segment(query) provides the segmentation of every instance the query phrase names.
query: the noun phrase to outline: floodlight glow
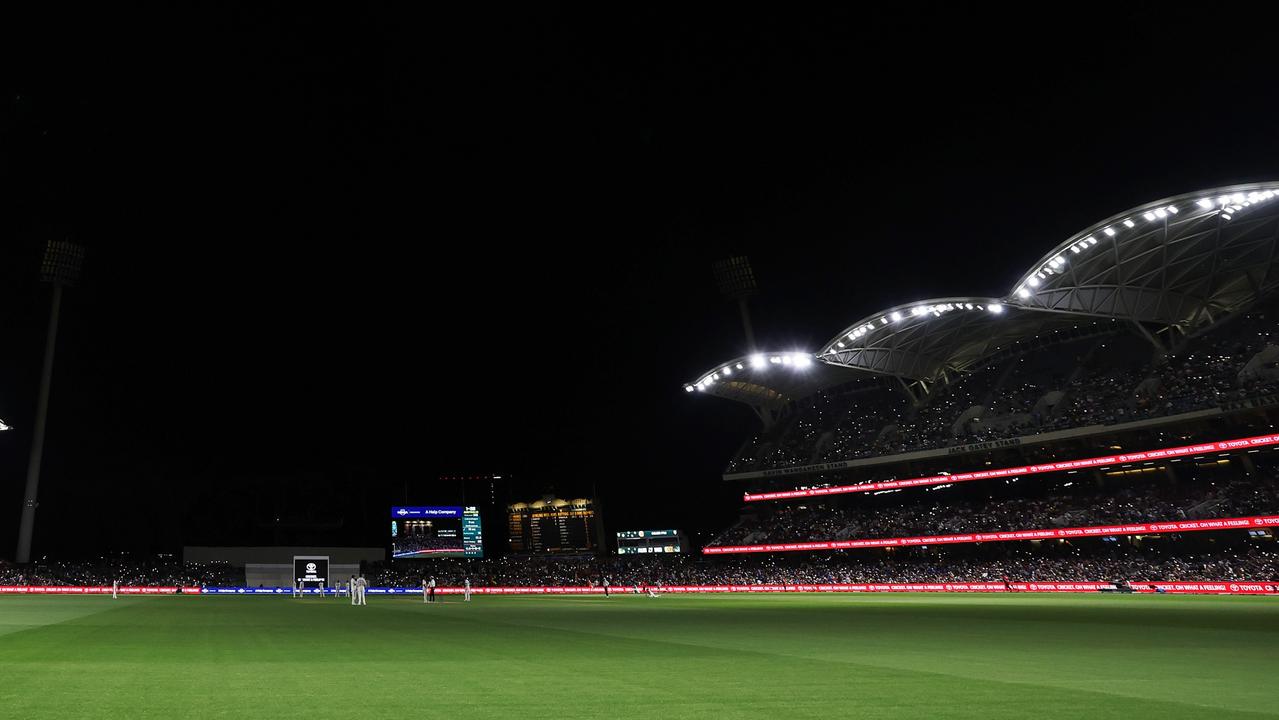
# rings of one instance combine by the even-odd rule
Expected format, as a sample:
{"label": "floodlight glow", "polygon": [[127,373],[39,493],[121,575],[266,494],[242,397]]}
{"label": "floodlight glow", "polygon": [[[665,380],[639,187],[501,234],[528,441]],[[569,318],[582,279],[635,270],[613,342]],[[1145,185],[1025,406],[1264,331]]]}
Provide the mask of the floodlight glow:
{"label": "floodlight glow", "polygon": [[13,429],[12,426],[7,425],[3,420],[0,420],[0,432],[8,431]]}
{"label": "floodlight glow", "polygon": [[1069,247],[1071,251],[1076,254],[1080,253],[1080,249],[1078,245],[1073,245]]}
{"label": "floodlight glow", "polygon": [[1240,204],[1244,201],[1245,197],[1242,193],[1235,193],[1229,197],[1234,204]]}
{"label": "floodlight glow", "polygon": [[732,371],[729,367],[725,367],[722,371],[722,373],[726,376],[731,376],[732,372]]}
{"label": "floodlight glow", "polygon": [[797,367],[804,368],[811,366],[812,362],[811,358],[805,354],[795,353],[793,362]]}
{"label": "floodlight glow", "polygon": [[686,392],[693,392],[695,388],[694,387],[690,385],[691,386],[685,386],[685,388],[684,388]]}
{"label": "floodlight glow", "polygon": [[897,311],[893,311],[891,314],[891,318],[893,322],[899,322],[902,318],[901,313]]}
{"label": "floodlight glow", "polygon": [[1028,283],[1033,287],[1038,287],[1040,283],[1039,278],[1032,276],[1028,279]]}
{"label": "floodlight glow", "polygon": [[1171,205],[1166,208],[1167,212],[1171,213],[1172,214],[1176,214],[1180,211],[1174,206]]}
{"label": "floodlight glow", "polygon": [[1142,216],[1148,221],[1153,222],[1156,218],[1155,214],[1151,212],[1147,212]]}
{"label": "floodlight glow", "polygon": [[737,370],[742,370],[743,368],[743,364],[739,362],[735,366]]}
{"label": "floodlight glow", "polygon": [[1103,232],[1108,236],[1112,237],[1115,235],[1115,231],[1111,228],[1108,227],[1103,229]]}
{"label": "floodlight glow", "polygon": [[699,382],[696,386],[696,390],[705,392],[705,385],[703,382]]}
{"label": "floodlight glow", "polygon": [[780,360],[782,364],[791,364],[792,361],[790,355],[783,355]]}
{"label": "floodlight glow", "polygon": [[1126,219],[1122,222],[1126,227],[1131,228],[1135,227],[1135,223],[1130,219]]}
{"label": "floodlight glow", "polygon": [[1094,245],[1098,242],[1097,241],[1094,236],[1090,236],[1086,238],[1086,242],[1090,245]]}
{"label": "floodlight glow", "polygon": [[1017,295],[1022,298],[1026,298],[1030,297],[1030,292],[1024,286],[1017,289]]}
{"label": "floodlight glow", "polygon": [[1228,220],[1232,219],[1232,214],[1222,212],[1221,216],[1223,219]]}
{"label": "floodlight glow", "polygon": [[765,366],[765,359],[763,355],[759,354],[754,355],[750,356],[749,361],[752,367],[756,368],[760,368]]}
{"label": "floodlight glow", "polygon": [[775,364],[779,364],[783,361],[778,357],[774,356],[770,357],[769,358],[769,362]]}
{"label": "floodlight glow", "polygon": [[880,320],[881,325],[885,325],[889,323],[886,317],[881,317]]}
{"label": "floodlight glow", "polygon": [[1213,206],[1213,201],[1208,198],[1203,198],[1197,201],[1197,203],[1201,208],[1207,209],[1211,209]]}
{"label": "floodlight glow", "polygon": [[846,347],[844,343],[841,341],[836,343],[840,348],[842,348]]}
{"label": "floodlight glow", "polygon": [[1002,314],[1003,308],[1001,304],[994,303],[987,306],[988,311],[994,314]]}
{"label": "floodlight glow", "polygon": [[1049,265],[1055,268],[1060,266],[1061,262],[1056,258],[1054,258],[1049,261]]}
{"label": "floodlight glow", "polygon": [[1154,211],[1154,215],[1158,218],[1162,219],[1167,217],[1167,213],[1164,209],[1160,208]]}

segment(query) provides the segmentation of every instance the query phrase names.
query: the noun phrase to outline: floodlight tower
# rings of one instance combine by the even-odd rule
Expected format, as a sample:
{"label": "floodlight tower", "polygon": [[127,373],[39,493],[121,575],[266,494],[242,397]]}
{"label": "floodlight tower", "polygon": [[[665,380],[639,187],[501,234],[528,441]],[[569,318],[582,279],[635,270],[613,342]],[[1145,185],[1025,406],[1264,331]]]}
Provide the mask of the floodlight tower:
{"label": "floodlight tower", "polygon": [[49,240],[41,265],[42,280],[53,285],[52,298],[40,384],[19,534],[16,561],[22,564],[29,563],[37,501],[39,480],[58,323],[63,288],[78,283],[85,250],[79,245],[65,240]]}
{"label": "floodlight tower", "polygon": [[723,260],[715,261],[712,266],[717,286],[722,294],[729,299],[737,301],[748,346],[748,351],[752,353],[756,351],[756,345],[748,308],[748,298],[758,293],[755,277],[748,256],[734,256]]}

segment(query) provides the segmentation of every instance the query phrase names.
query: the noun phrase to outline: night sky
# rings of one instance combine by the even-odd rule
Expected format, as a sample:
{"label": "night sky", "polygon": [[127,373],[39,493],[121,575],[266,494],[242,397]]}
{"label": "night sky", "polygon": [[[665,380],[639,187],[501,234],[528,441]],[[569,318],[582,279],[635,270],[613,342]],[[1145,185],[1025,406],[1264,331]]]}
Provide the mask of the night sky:
{"label": "night sky", "polygon": [[733,518],[739,491],[718,476],[756,421],[744,406],[683,393],[681,384],[746,349],[735,308],[717,295],[709,263],[733,253],[750,255],[762,290],[751,306],[764,350],[811,350],[855,319],[888,305],[952,294],[999,295],[1050,246],[1100,218],[1167,195],[1279,176],[1279,99],[1271,24],[1156,6],[1021,17],[969,8],[868,15],[764,14],[733,9],[693,16],[679,6],[603,11],[550,5],[462,14],[353,9],[340,14],[229,5],[197,11],[118,11],[0,19],[0,417],[18,429],[0,436],[0,558],[13,556],[50,292],[38,279],[38,257],[47,238],[70,238],[89,248],[83,284],[67,292],[56,363],[35,553],[67,556],[102,550],[175,551],[185,544],[382,544],[387,504],[457,502],[462,487],[441,474],[513,473],[512,499],[600,493],[610,531],[644,526],[714,531]]}

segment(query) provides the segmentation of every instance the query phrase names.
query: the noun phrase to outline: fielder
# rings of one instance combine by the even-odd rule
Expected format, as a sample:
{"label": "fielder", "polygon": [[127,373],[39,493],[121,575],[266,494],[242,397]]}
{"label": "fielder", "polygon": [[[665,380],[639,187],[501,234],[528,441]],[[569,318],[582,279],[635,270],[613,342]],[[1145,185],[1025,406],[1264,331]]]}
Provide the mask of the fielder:
{"label": "fielder", "polygon": [[366,594],[367,586],[367,580],[361,575],[357,580],[357,593],[358,602],[357,604],[366,606],[367,604]]}
{"label": "fielder", "polygon": [[471,584],[468,577],[464,581],[464,602],[470,602],[471,598]]}
{"label": "fielder", "polygon": [[114,579],[112,585],[112,599],[118,599],[119,581],[118,579]]}

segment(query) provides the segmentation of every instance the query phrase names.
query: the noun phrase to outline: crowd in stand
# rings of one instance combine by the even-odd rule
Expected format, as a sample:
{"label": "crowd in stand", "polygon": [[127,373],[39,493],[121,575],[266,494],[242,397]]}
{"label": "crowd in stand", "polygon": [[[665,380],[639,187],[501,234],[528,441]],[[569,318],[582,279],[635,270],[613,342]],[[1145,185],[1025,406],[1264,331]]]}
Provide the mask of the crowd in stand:
{"label": "crowd in stand", "polygon": [[149,559],[104,558],[90,561],[41,561],[25,566],[0,564],[0,585],[61,586],[109,586],[116,580],[123,586],[178,586],[187,587],[243,584],[243,571],[237,571],[225,562],[193,562],[187,563]]}
{"label": "crowd in stand", "polygon": [[[552,586],[598,586],[607,580],[614,591],[670,585],[873,583],[1014,581],[1074,582],[1126,580],[1133,581],[1279,580],[1279,553],[1256,549],[1184,555],[1122,551],[1091,557],[1072,551],[1064,555],[1046,551],[1009,549],[996,557],[969,558],[940,553],[918,553],[912,557],[853,557],[842,554],[815,555],[801,558],[769,555],[704,558],[693,556],[674,556],[601,560],[593,557],[565,558],[434,559],[369,565],[364,574],[372,587],[420,587],[422,580],[434,577],[439,587],[458,586],[469,579],[473,587]],[[97,563],[51,563],[22,568],[0,564],[0,585],[66,585],[109,586],[116,578],[125,586],[165,586],[206,587],[243,585],[243,575],[221,563],[164,564],[120,561],[107,566]]]}
{"label": "crowd in stand", "polygon": [[753,521],[740,523],[717,538],[714,545],[741,545],[860,538],[905,537],[1166,521],[1279,513],[1279,496],[1271,482],[1242,479],[1219,483],[1153,484],[1117,492],[1083,491],[1083,484],[1062,485],[1045,497],[933,500],[921,492],[915,502],[894,506],[863,502],[861,498],[848,501],[846,507],[835,504],[783,504]]}
{"label": "crowd in stand", "polygon": [[1011,551],[997,558],[969,559],[942,555],[895,559],[854,558],[841,555],[812,556],[801,560],[772,556],[742,556],[707,559],[685,556],[603,561],[594,559],[518,560],[438,560],[418,568],[401,564],[376,568],[369,576],[373,585],[416,587],[428,575],[444,586],[456,586],[469,578],[474,586],[575,586],[598,585],[607,580],[614,589],[671,585],[872,583],[998,581],[1006,577],[1011,581],[1074,582],[1125,580],[1136,581],[1267,580],[1279,579],[1279,554],[1260,550],[1165,557],[1158,554],[1122,553],[1097,557],[1055,556],[1045,553]]}
{"label": "crowd in stand", "polygon": [[[1158,363],[1126,368],[1105,339],[1081,354],[1074,368],[1051,368],[1062,350],[1051,348],[1008,360],[1010,367],[986,366],[914,409],[902,395],[888,392],[858,393],[836,390],[801,401],[792,414],[767,433],[752,439],[726,468],[731,473],[931,449],[1095,425],[1109,425],[1215,407],[1232,400],[1279,391],[1279,383],[1263,378],[1239,376],[1247,360],[1272,343],[1273,321],[1266,312],[1244,314],[1222,328],[1192,341],[1185,351],[1162,358]],[[977,418],[958,424],[967,409],[981,406]],[[1045,402],[1053,391],[1061,391],[1055,402]]]}

